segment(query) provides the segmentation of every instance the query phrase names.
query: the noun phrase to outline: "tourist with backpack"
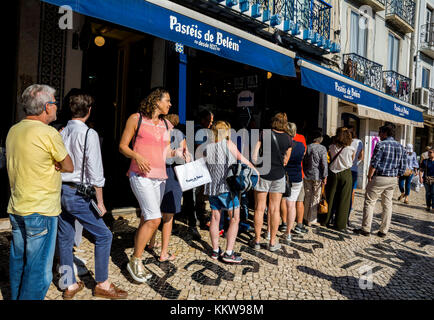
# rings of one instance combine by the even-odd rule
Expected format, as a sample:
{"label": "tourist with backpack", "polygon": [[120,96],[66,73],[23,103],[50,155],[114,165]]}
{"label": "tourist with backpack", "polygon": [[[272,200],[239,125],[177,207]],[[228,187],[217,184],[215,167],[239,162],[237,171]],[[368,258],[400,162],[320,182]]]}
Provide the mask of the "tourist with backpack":
{"label": "tourist with backpack", "polygon": [[[239,255],[235,255],[234,250],[235,239],[237,235],[240,218],[240,209],[239,194],[236,194],[234,186],[234,179],[230,180],[231,186],[228,185],[227,180],[232,165],[236,164],[237,160],[254,170],[255,174],[259,176],[259,174],[251,163],[238,151],[237,147],[230,139],[230,124],[225,121],[217,121],[212,127],[215,142],[209,144],[206,148],[206,163],[209,170],[212,181],[204,186],[205,195],[209,195],[209,201],[212,212],[210,227],[210,236],[213,250],[211,256],[214,260],[222,256],[222,260],[228,263],[241,263],[242,259]],[[227,210],[228,215],[230,218],[229,226],[226,235],[226,250],[224,253],[219,246],[219,228],[220,218],[223,210]],[[234,177],[232,172],[230,176]]]}

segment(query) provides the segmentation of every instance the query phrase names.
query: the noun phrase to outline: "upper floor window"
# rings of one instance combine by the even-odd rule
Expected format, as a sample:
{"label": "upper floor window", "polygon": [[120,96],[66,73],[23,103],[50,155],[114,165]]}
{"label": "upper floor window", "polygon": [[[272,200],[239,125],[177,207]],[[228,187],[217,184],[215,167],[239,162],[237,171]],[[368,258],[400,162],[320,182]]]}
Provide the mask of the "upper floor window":
{"label": "upper floor window", "polygon": [[398,71],[398,64],[399,44],[399,39],[393,35],[389,33],[388,42],[388,48],[389,52],[388,57],[388,69],[386,70],[392,70],[396,72]]}
{"label": "upper floor window", "polygon": [[427,88],[429,88],[430,84],[430,70],[424,67],[422,67],[422,87]]}
{"label": "upper floor window", "polygon": [[428,6],[427,8],[426,15],[426,24],[430,24],[432,20],[432,8],[431,10]]}
{"label": "upper floor window", "polygon": [[366,57],[367,53],[367,46],[368,34],[367,19],[361,15],[351,10],[351,23],[350,46],[350,53],[355,53],[361,56]]}

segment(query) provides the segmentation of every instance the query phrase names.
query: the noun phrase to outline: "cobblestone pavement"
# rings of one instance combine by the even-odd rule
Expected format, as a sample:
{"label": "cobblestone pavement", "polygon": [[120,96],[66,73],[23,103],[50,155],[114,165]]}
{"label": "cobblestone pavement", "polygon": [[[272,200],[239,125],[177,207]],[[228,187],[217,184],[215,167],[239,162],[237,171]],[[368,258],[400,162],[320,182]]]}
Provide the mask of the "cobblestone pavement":
{"label": "cobblestone pavement", "polygon": [[[208,253],[211,249],[208,231],[201,230],[202,241],[193,240],[185,224],[178,221],[168,250],[177,256],[176,261],[159,263],[157,254],[143,253],[143,264],[154,275],[148,283],[138,284],[131,279],[125,267],[133,248],[135,231],[139,221],[134,215],[114,221],[114,233],[110,263],[109,279],[129,293],[129,299],[244,299],[298,300],[311,299],[434,299],[434,213],[427,213],[424,209],[424,189],[418,193],[412,192],[408,206],[394,200],[391,231],[386,238],[379,238],[377,234],[380,218],[380,204],[377,203],[371,237],[358,236],[351,232],[345,234],[322,227],[312,228],[303,238],[295,237],[292,245],[283,244],[281,250],[273,253],[263,249],[256,251],[248,247],[248,241],[251,235],[242,234],[238,237],[235,248],[244,258],[242,265],[228,265],[223,262],[212,260]],[[99,299],[92,296],[94,261],[94,247],[88,239],[84,238],[77,256],[87,261],[86,266],[92,273],[81,278],[87,287],[77,295],[75,299]],[[9,299],[8,271],[9,233],[4,231],[0,236],[0,299]],[[363,192],[357,189],[354,211],[350,220],[357,228],[361,224],[363,201]],[[45,299],[51,300],[63,299],[54,279]],[[366,268],[370,268],[373,282],[370,288]],[[225,239],[221,239],[221,247],[225,246]],[[394,199],[399,196],[396,190]]]}

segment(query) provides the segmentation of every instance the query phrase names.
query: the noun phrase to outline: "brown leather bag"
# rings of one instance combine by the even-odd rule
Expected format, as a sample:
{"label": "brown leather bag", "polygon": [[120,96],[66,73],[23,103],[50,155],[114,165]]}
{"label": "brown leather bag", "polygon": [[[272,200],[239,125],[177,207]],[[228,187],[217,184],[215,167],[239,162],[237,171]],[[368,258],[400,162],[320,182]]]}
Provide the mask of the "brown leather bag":
{"label": "brown leather bag", "polygon": [[326,200],[325,190],[325,186],[324,185],[322,186],[321,199],[318,206],[318,214],[327,214],[328,212],[328,204]]}

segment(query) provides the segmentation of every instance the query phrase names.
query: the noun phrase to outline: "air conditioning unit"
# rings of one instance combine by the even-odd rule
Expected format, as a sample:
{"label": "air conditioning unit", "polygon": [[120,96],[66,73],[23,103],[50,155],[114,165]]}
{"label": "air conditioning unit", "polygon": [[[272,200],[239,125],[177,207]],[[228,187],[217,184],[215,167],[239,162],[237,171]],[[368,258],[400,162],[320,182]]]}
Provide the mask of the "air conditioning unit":
{"label": "air conditioning unit", "polygon": [[414,99],[414,103],[415,105],[427,108],[429,107],[429,90],[426,88],[416,88],[413,95]]}

